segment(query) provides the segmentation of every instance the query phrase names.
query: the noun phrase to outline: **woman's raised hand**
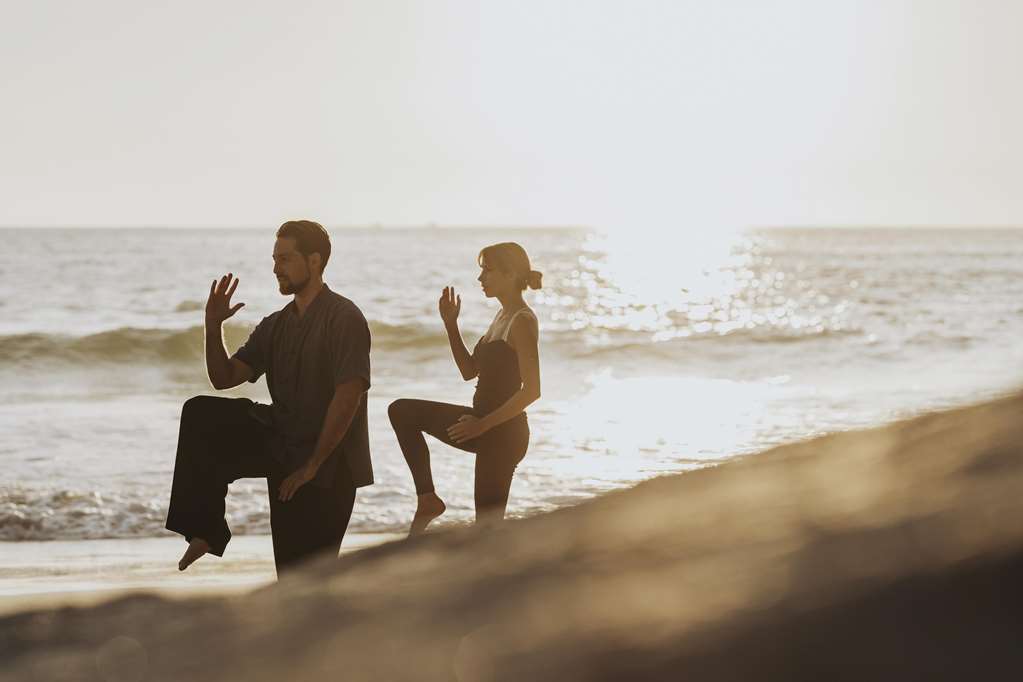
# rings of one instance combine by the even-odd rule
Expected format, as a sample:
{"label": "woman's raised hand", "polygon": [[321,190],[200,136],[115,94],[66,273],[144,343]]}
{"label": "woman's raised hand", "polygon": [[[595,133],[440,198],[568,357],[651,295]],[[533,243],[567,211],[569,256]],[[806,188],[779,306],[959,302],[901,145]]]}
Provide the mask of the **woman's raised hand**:
{"label": "woman's raised hand", "polygon": [[455,323],[460,311],[461,301],[460,296],[456,296],[453,287],[444,287],[438,303],[439,314],[446,325]]}
{"label": "woman's raised hand", "polygon": [[213,280],[205,309],[205,315],[207,324],[219,325],[232,316],[246,304],[240,303],[231,306],[231,298],[239,282],[238,278],[233,278],[230,272],[219,280]]}

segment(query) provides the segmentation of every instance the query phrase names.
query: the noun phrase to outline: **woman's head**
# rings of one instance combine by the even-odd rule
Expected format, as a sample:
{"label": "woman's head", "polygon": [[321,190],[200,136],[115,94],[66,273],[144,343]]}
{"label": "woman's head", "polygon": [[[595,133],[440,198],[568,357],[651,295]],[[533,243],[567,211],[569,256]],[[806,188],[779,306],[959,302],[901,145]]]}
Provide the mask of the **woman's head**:
{"label": "woman's head", "polygon": [[478,263],[481,268],[479,279],[487,296],[500,296],[507,293],[520,293],[527,288],[540,289],[542,285],[542,274],[531,269],[529,258],[524,249],[518,244],[511,241],[488,246],[481,250],[478,257]]}

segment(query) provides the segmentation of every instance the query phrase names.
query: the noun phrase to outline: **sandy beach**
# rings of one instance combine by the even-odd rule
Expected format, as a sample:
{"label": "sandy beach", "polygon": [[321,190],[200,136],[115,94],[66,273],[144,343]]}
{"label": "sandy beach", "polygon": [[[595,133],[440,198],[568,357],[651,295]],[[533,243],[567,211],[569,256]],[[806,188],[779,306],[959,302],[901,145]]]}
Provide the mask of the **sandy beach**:
{"label": "sandy beach", "polygon": [[[294,575],[240,597],[224,593],[268,583],[269,571],[258,538],[238,545],[236,579],[222,576],[211,562],[205,573],[182,577],[154,564],[163,541],[152,543],[140,561],[126,558],[139,586],[196,579],[222,596],[120,598],[77,609],[49,609],[0,616],[2,679],[295,680],[460,680],[816,680],[1003,679],[1023,665],[1017,617],[1023,604],[1017,578],[1023,567],[1023,449],[1023,394],[979,405],[936,413],[874,429],[836,434],[781,447],[697,472],[667,476],[569,508],[508,523],[494,530],[456,528],[312,562]],[[81,570],[35,584],[63,585],[62,601],[76,584],[97,599],[112,583]],[[67,556],[84,566],[90,559],[67,548]],[[110,550],[102,561],[118,564],[117,552]],[[131,554],[137,541],[117,545]]]}
{"label": "sandy beach", "polygon": [[[0,543],[4,566],[0,570],[0,615],[23,610],[90,605],[117,598],[146,593],[169,598],[183,598],[197,596],[223,596],[241,593],[272,583],[275,579],[272,544],[269,536],[240,536],[233,538],[224,557],[207,557],[195,563],[185,572],[178,572],[176,563],[185,545],[178,536],[169,537],[72,541],[22,542]],[[401,538],[395,534],[353,534],[346,535],[341,551],[341,555]]]}

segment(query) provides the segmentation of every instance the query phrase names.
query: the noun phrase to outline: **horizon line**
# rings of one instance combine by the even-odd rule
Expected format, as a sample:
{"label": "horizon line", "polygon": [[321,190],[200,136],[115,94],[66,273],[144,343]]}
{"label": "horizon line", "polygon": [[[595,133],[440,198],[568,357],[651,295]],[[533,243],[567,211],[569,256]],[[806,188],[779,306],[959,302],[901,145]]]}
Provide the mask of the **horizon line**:
{"label": "horizon line", "polygon": [[[978,224],[962,223],[923,223],[901,224],[866,223],[862,224],[773,224],[749,225],[736,228],[740,231],[755,230],[929,230],[1006,230],[1023,229],[1023,223]],[[587,230],[604,231],[605,228],[585,225],[450,224],[435,223],[403,224],[370,223],[366,224],[324,225],[333,230],[375,230],[386,231],[442,229],[447,230]],[[154,230],[227,230],[248,231],[276,229],[272,226],[246,225],[82,225],[37,224],[33,225],[0,225],[0,230],[127,230],[135,231]]]}
{"label": "horizon line", "polygon": [[[495,224],[444,224],[440,223],[398,224],[373,223],[333,225],[329,223],[320,223],[329,229],[352,230],[414,230],[447,229],[457,230],[502,229],[569,230],[594,229],[584,225],[535,225]],[[252,230],[277,229],[280,224],[254,225],[181,225],[159,224],[131,225],[108,225],[86,224],[81,225],[61,224],[47,224],[25,225],[6,224],[0,226],[0,230],[18,230],[39,229],[70,230],[74,229],[93,230]]]}

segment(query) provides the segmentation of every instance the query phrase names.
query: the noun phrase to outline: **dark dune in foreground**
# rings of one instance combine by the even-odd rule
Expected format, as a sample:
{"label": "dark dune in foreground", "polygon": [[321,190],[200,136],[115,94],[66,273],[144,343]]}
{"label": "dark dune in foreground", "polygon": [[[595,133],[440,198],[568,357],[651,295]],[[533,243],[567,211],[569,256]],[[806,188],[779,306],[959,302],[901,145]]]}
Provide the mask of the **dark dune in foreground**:
{"label": "dark dune in foreground", "polygon": [[87,609],[26,613],[0,619],[1,678],[15,680],[532,680],[863,680],[1020,679],[1023,664],[1023,395],[931,415],[873,430],[840,434],[779,448],[711,469],[663,478],[573,508],[512,523],[484,535],[470,528],[372,548],[338,561],[323,559],[275,586],[242,597],[177,601],[137,596]]}

